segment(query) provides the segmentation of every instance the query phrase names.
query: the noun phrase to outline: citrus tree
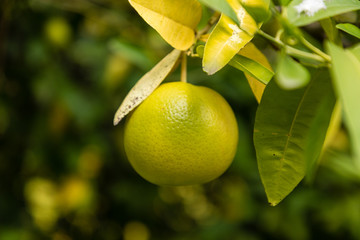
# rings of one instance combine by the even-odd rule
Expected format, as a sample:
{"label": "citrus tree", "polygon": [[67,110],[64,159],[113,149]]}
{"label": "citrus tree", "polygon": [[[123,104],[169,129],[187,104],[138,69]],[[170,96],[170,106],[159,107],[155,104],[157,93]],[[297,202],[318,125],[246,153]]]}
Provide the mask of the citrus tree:
{"label": "citrus tree", "polygon": [[[280,202],[305,178],[309,181],[313,180],[318,164],[325,155],[337,164],[346,174],[360,171],[360,109],[357,105],[360,99],[360,46],[359,42],[360,30],[356,25],[360,4],[359,0],[273,0],[128,0],[131,5],[147,23],[159,33],[174,49],[138,81],[126,97],[116,113],[114,120],[115,125],[150,96],[172,71],[180,65],[181,71],[181,81],[187,82],[186,66],[188,57],[201,58],[203,71],[210,75],[215,74],[224,67],[229,65],[239,70],[239,74],[244,74],[258,104],[253,131],[253,142],[255,147],[259,172],[269,202],[273,207]],[[351,144],[350,151],[335,152],[330,150],[340,128],[345,129]],[[312,32],[311,26],[320,24],[323,30],[320,34]],[[254,39],[263,38],[262,45],[258,47]],[[266,25],[271,26],[267,32],[261,29]],[[337,16],[346,14],[347,18]]]}

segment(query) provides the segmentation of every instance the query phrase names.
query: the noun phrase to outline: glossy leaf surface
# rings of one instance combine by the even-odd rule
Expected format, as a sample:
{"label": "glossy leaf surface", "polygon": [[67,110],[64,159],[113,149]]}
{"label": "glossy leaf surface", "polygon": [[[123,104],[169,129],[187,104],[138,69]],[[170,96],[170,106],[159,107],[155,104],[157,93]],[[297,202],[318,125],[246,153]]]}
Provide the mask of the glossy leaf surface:
{"label": "glossy leaf surface", "polygon": [[239,28],[235,22],[225,15],[222,15],[219,21],[211,33],[206,43],[204,51],[203,62],[202,61],[204,71],[211,75],[223,68],[239,51],[243,47],[250,41],[253,37],[248,34]]}
{"label": "glossy leaf surface", "polygon": [[227,0],[229,4],[235,12],[238,20],[240,29],[244,30],[244,31],[250,35],[254,35],[256,32],[258,28],[257,24],[253,18],[246,10],[239,1],[240,0]]}

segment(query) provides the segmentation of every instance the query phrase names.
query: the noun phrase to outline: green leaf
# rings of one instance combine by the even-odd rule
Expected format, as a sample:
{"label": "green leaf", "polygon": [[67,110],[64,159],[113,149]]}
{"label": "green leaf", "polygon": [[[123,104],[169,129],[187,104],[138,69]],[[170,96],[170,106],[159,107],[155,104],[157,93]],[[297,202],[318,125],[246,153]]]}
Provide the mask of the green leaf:
{"label": "green leaf", "polygon": [[[307,137],[305,155],[307,162],[307,170],[306,177],[308,181],[312,181],[314,177],[317,168],[319,164],[319,160],[323,150],[326,143],[326,138],[329,134],[333,134],[334,129],[330,129],[331,122],[331,120],[335,120],[335,126],[331,126],[336,129],[339,125],[339,115],[332,118],[333,116],[336,100],[335,94],[332,87],[328,71],[321,71],[314,80],[318,82],[318,78],[322,78],[326,83],[322,85],[322,89],[325,93],[322,98],[318,104],[317,113],[314,118],[310,127],[309,132]],[[339,111],[335,111],[335,115],[339,113]],[[336,109],[339,110],[340,108]]]}
{"label": "green leaf", "polygon": [[354,57],[358,57],[357,58],[360,62],[360,44],[357,45],[351,48],[351,52],[356,56]]}
{"label": "green leaf", "polygon": [[354,25],[349,23],[344,23],[342,24],[337,24],[336,27],[337,28],[351,35],[360,39],[360,29]]}
{"label": "green leaf", "polygon": [[324,166],[330,168],[330,169],[344,178],[349,180],[352,182],[360,182],[360,172],[358,168],[359,167],[353,164],[357,161],[355,161],[352,156],[349,155],[345,153],[332,151],[327,151],[326,154],[326,161],[322,162]]}
{"label": "green leaf", "polygon": [[279,0],[279,3],[283,6],[287,6],[292,0]]}
{"label": "green leaf", "polygon": [[244,72],[249,74],[254,77],[261,82],[266,85],[271,79],[273,77],[274,73],[266,67],[260,63],[255,61],[254,60],[244,56],[237,54],[232,59],[228,64]]}
{"label": "green leaf", "polygon": [[229,17],[234,21],[237,23],[239,23],[237,16],[233,9],[230,6],[226,0],[198,0],[202,3],[213,9],[222,13]]}
{"label": "green leaf", "polygon": [[[307,168],[307,162],[314,162],[318,154],[308,155],[309,139],[311,135],[313,142],[317,143],[312,150],[317,152],[321,151],[321,142],[323,142],[323,132],[327,130],[327,125],[322,126],[315,133],[312,125],[322,111],[318,111],[321,107],[324,100],[330,92],[331,87],[331,83],[325,74],[315,74],[310,83],[304,88],[288,91],[281,88],[277,85],[276,81],[270,81],[265,90],[256,114],[254,130],[254,142],[260,175],[269,201],[272,206],[276,205],[286,197],[297,185],[304,178]],[[312,157],[307,161],[306,157]]]}
{"label": "green leaf", "polygon": [[312,15],[307,15],[305,12],[299,13],[296,7],[304,0],[293,0],[289,5],[287,11],[287,15],[290,22],[296,26],[303,26],[314,22],[323,19],[351,11],[355,11],[360,9],[360,2],[357,0],[324,0],[325,5],[327,9],[322,9],[316,12]]}
{"label": "green leaf", "polygon": [[184,0],[180,1],[162,0],[160,5],[158,0],[128,0],[132,6],[147,23],[152,27],[172,46],[177,49],[182,50],[188,49],[195,41],[195,29],[200,21],[202,12],[201,4],[196,0]]}
{"label": "green leaf", "polygon": [[176,64],[180,56],[181,51],[175,49],[164,58],[155,66],[139,80],[127,95],[118,109],[116,113],[113,122],[115,126],[131,111],[147,98],[161,83],[169,74]]}
{"label": "green leaf", "polygon": [[276,74],[276,81],[278,82],[279,86],[285,89],[289,90],[304,87],[310,80],[310,75],[307,69],[303,66],[290,57],[284,53],[285,54],[281,54],[279,62],[277,67]]}
{"label": "green leaf", "polygon": [[321,19],[320,23],[326,34],[329,40],[337,44],[340,44],[341,42],[341,40],[339,36],[339,32],[337,28],[335,27],[336,25],[335,21],[331,18],[326,18],[322,20]]}
{"label": "green leaf", "polygon": [[[255,45],[249,42],[245,47],[241,49],[237,55],[236,55],[230,60],[229,65],[234,67],[244,72],[246,77],[253,92],[258,102],[260,102],[266,84],[270,81],[274,74],[270,65],[265,56],[257,49]],[[204,48],[203,44],[196,47],[196,52],[202,59],[204,52]]]}
{"label": "green leaf", "polygon": [[240,0],[241,4],[246,10],[254,19],[255,21],[259,23],[265,21],[269,14],[269,12],[270,0],[254,0],[250,1],[246,0]]}
{"label": "green leaf", "polygon": [[[258,74],[258,71],[271,72],[271,79],[274,74],[274,73],[271,66],[266,57],[252,42],[247,43],[245,47],[240,50],[238,54],[246,57],[250,59],[251,59],[267,69],[268,70],[262,70],[258,69],[255,73]],[[255,78],[253,74],[246,72],[245,73],[245,77],[247,78],[250,88],[259,104],[266,85],[267,84],[267,80],[262,78],[264,80],[262,81],[260,80]],[[268,76],[267,79],[270,80],[270,76]],[[232,62],[233,61],[230,61],[230,66]],[[263,83],[266,82],[266,84]]]}
{"label": "green leaf", "polygon": [[332,58],[332,65],[331,72],[336,91],[342,104],[345,121],[351,140],[351,146],[357,160],[357,165],[360,170],[360,110],[359,106],[360,98],[360,61],[351,51],[342,49],[342,48],[337,46],[332,43],[328,42],[326,46],[329,53]]}
{"label": "green leaf", "polygon": [[221,15],[219,21],[211,33],[207,41],[205,46],[203,60],[202,62],[204,71],[211,75],[223,68],[239,51],[243,47],[250,41],[253,37],[248,34],[237,26],[235,22],[225,15]]}

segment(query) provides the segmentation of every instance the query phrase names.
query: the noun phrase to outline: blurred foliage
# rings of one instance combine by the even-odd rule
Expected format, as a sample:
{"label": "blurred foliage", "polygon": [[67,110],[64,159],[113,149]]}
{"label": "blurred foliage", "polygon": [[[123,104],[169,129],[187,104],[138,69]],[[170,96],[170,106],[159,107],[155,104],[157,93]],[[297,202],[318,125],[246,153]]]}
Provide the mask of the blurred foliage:
{"label": "blurred foliage", "polygon": [[[230,102],[238,118],[240,139],[236,158],[228,172],[217,180],[202,186],[176,187],[161,187],[152,185],[141,178],[134,172],[126,159],[123,148],[123,123],[116,127],[112,125],[113,115],[126,94],[139,78],[169,52],[170,48],[155,31],[146,25],[125,0],[28,0],[1,0],[0,36],[0,240],[36,240],[40,239],[67,240],[77,239],[130,240],[165,239],[173,240],[192,239],[295,239],[360,239],[360,194],[359,173],[352,172],[346,156],[336,157],[342,161],[332,161],[334,154],[329,153],[318,171],[314,182],[301,184],[283,203],[276,207],[266,205],[266,197],[258,174],[252,141],[252,132],[256,102],[242,73],[229,67],[210,77],[201,71],[201,59],[189,59],[188,79],[191,83],[208,86],[219,92]],[[345,132],[340,132],[332,148],[343,150],[349,148]],[[179,71],[175,71],[167,81],[179,81]],[[262,49],[270,58],[274,57],[270,49]],[[260,39],[254,38],[258,46],[265,46]],[[271,22],[264,26],[271,32]]]}

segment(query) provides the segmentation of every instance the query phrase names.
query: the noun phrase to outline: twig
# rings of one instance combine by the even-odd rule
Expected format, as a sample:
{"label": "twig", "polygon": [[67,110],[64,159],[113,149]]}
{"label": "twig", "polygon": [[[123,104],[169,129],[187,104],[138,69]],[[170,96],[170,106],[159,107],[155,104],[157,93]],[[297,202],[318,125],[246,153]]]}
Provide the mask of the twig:
{"label": "twig", "polygon": [[187,80],[187,55],[185,51],[183,53],[182,51],[181,67],[181,78],[180,76],[181,82],[185,82],[186,84]]}

